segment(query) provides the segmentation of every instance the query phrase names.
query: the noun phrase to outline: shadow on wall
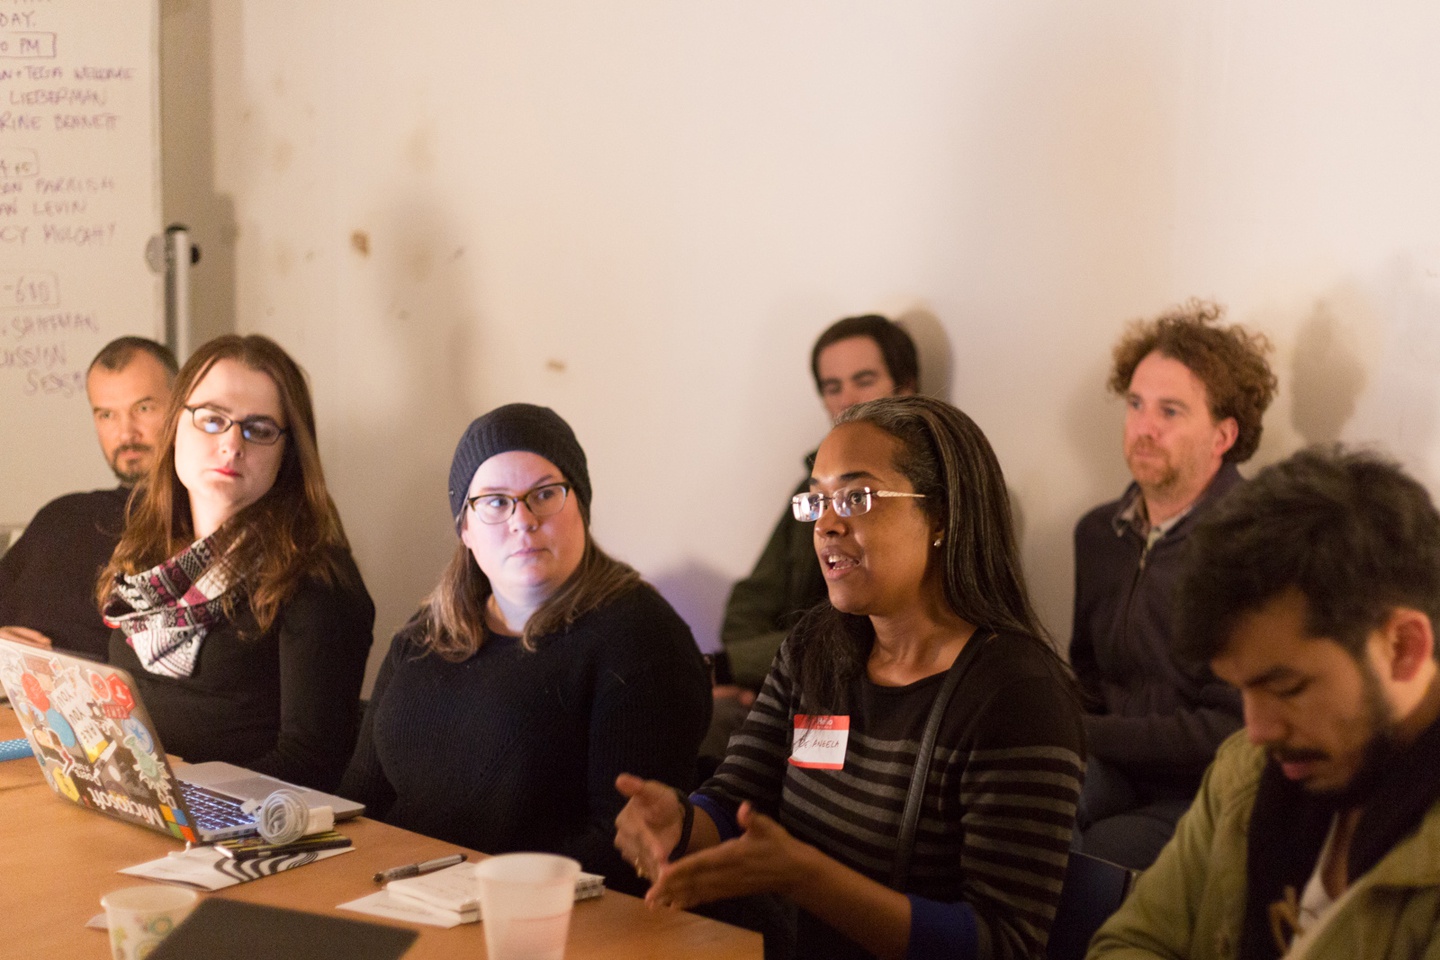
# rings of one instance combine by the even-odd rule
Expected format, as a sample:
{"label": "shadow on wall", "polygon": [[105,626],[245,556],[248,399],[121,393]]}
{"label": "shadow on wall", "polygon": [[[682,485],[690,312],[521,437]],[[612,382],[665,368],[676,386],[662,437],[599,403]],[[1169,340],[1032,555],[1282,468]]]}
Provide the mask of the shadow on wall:
{"label": "shadow on wall", "polygon": [[896,323],[908,333],[916,344],[920,372],[918,389],[921,394],[951,401],[952,395],[953,357],[948,333],[934,312],[927,307],[915,307],[893,317]]}
{"label": "shadow on wall", "polygon": [[1357,340],[1357,328],[1371,328],[1374,322],[1353,290],[1341,290],[1316,302],[1309,315],[1298,328],[1291,358],[1290,389],[1292,395],[1291,414],[1292,425],[1304,444],[1333,443],[1339,440],[1345,427],[1353,417],[1368,380]]}
{"label": "shadow on wall", "polygon": [[688,559],[683,565],[645,577],[676,610],[690,627],[701,650],[708,653],[720,650],[719,630],[731,584],[730,580],[721,572]]}
{"label": "shadow on wall", "polygon": [[[197,346],[219,335],[236,332],[237,267],[236,254],[237,225],[233,199],[218,193],[215,185],[214,130],[214,20],[211,0],[161,0],[161,108],[162,200],[165,223],[183,223],[191,232],[191,242],[201,249],[201,260],[191,271],[191,346]],[[240,31],[241,6],[237,4],[221,4],[222,30]],[[236,66],[228,75],[240,75]]]}
{"label": "shadow on wall", "polygon": [[[1353,415],[1342,427],[1340,438],[1348,443],[1379,446],[1433,487],[1440,481],[1440,466],[1433,453],[1440,402],[1440,383],[1435,372],[1440,369],[1440,260],[1425,261],[1416,254],[1401,254],[1388,263],[1365,297],[1354,296],[1342,287],[1323,296],[1310,323],[1305,326],[1304,334],[1329,331],[1332,343],[1319,364],[1301,341],[1295,354],[1297,407],[1302,393],[1309,398],[1304,416],[1328,428],[1329,424],[1307,410],[1322,390],[1333,390],[1326,379],[1339,377],[1339,389],[1354,390]],[[1334,418],[1339,414],[1336,401],[1318,408]],[[1305,429],[1298,409],[1296,428]],[[1325,321],[1325,310],[1334,320]]]}
{"label": "shadow on wall", "polygon": [[356,396],[373,407],[352,412],[339,448],[352,501],[366,504],[366,523],[352,525],[352,544],[378,611],[369,678],[373,676],[394,632],[405,623],[435,584],[458,543],[446,499],[448,472],[455,445],[463,429],[478,413],[471,388],[478,352],[473,265],[466,262],[464,246],[439,204],[426,199],[402,202],[344,238],[358,303],[353,326],[364,327],[353,339]]}

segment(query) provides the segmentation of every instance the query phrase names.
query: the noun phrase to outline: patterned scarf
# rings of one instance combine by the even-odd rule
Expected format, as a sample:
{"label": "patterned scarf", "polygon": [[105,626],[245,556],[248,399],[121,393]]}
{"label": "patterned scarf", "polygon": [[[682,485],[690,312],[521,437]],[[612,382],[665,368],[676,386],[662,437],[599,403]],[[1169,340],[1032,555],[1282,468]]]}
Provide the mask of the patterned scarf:
{"label": "patterned scarf", "polygon": [[209,629],[225,618],[224,608],[227,591],[241,592],[241,586],[230,584],[231,576],[224,564],[216,563],[211,537],[196,542],[174,557],[146,571],[129,575],[117,575],[102,615],[106,623],[123,631],[144,668],[150,673],[175,678],[192,676],[200,648]]}

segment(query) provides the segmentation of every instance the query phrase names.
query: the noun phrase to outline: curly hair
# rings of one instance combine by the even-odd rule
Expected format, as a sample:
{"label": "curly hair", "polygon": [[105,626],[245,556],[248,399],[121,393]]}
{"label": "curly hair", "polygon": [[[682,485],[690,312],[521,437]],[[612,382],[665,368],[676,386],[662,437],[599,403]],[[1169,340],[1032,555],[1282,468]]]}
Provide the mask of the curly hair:
{"label": "curly hair", "polygon": [[1224,455],[1224,461],[1237,464],[1247,461],[1257,450],[1263,430],[1263,416],[1277,391],[1277,380],[1265,358],[1273,346],[1263,334],[1248,332],[1239,325],[1219,326],[1226,309],[1215,302],[1193,298],[1151,320],[1135,320],[1113,351],[1114,364],[1107,386],[1115,394],[1125,397],[1137,365],[1154,351],[1185,365],[1205,386],[1210,413],[1217,422],[1232,417],[1239,427],[1236,441]]}

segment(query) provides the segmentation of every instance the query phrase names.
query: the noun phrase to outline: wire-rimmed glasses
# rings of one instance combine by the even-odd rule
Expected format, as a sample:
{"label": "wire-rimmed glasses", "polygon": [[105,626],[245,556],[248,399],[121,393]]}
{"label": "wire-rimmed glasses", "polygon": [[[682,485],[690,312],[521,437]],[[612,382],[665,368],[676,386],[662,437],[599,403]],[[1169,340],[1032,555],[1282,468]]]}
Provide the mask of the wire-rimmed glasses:
{"label": "wire-rimmed glasses", "polygon": [[925,498],[922,494],[873,489],[867,486],[840,489],[829,495],[812,492],[796,494],[791,500],[794,519],[804,522],[814,522],[820,518],[828,501],[838,516],[847,518],[866,514],[872,509],[875,498]]}

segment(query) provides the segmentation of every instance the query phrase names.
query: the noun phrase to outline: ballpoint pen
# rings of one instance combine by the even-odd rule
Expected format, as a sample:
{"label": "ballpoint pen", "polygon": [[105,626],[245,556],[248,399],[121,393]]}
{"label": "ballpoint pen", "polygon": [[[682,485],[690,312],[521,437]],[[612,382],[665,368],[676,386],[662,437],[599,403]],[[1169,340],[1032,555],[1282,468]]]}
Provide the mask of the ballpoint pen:
{"label": "ballpoint pen", "polygon": [[462,853],[445,856],[417,863],[400,866],[375,873],[373,879],[376,884],[383,884],[393,880],[416,876],[445,868],[468,860],[468,855]]}

